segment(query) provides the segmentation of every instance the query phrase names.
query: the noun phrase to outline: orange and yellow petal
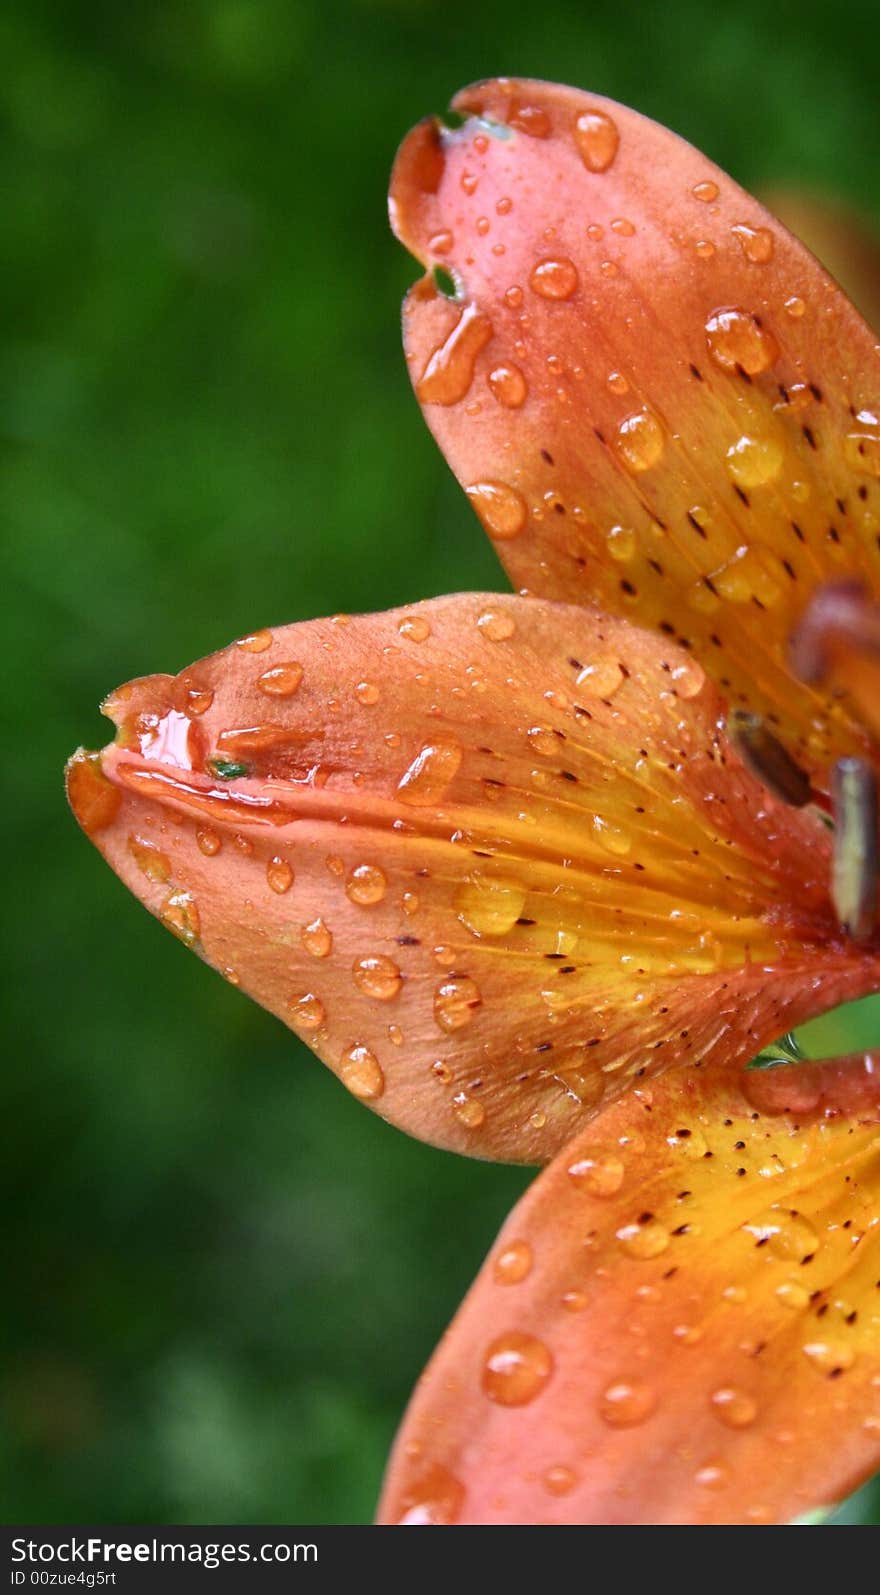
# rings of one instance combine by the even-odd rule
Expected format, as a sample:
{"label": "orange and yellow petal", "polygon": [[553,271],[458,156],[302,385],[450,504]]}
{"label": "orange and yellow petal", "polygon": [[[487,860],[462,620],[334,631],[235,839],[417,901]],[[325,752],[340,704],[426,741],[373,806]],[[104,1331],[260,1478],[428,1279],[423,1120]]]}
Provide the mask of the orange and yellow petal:
{"label": "orange and yellow petal", "polygon": [[812,1108],[782,1115],[766,1104],[764,1081],[745,1085],[678,1070],[612,1104],[562,1152],[516,1207],[417,1389],[393,1452],[380,1513],[384,1523],[690,1524],[785,1523],[841,1498],[880,1465],[880,1075],[866,1076],[844,1089],[837,1067],[826,1071]]}
{"label": "orange and yellow petal", "polygon": [[479,1156],[537,1162],[547,1159],[609,1095],[682,1059],[698,1064],[751,1053],[805,1018],[880,985],[880,943],[854,944],[839,934],[828,897],[829,835],[815,812],[783,806],[746,770],[725,736],[718,693],[692,659],[668,641],[588,609],[508,596],[462,595],[383,614],[312,622],[255,633],[178,675],[147,677],[115,692],[105,707],[118,726],[116,741],[101,755],[77,755],[69,770],[70,799],[79,821],[123,881],[183,941],[301,1035],[354,1093],[386,1118],[419,1137]]}
{"label": "orange and yellow petal", "polygon": [[[410,292],[404,308],[404,341],[411,376],[428,422],[518,588],[566,601],[594,601],[675,637],[696,653],[733,703],[768,716],[791,750],[817,771],[839,754],[864,751],[867,737],[844,699],[791,679],[785,640],[817,584],[846,575],[880,591],[880,362],[877,339],[816,260],[767,212],[692,146],[631,110],[577,90],[532,81],[500,80],[468,88],[453,101],[465,124],[452,130],[428,119],[401,146],[392,180],[391,219],[399,238],[431,270]],[[434,268],[442,268],[457,285],[455,301],[441,291]]]}

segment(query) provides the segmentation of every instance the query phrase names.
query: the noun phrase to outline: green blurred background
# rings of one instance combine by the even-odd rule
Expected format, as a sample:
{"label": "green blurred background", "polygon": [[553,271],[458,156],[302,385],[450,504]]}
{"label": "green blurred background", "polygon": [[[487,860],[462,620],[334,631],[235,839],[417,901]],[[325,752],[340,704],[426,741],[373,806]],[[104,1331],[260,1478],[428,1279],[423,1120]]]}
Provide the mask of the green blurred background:
{"label": "green blurred background", "polygon": [[[528,1174],[470,1163],[414,1144],[362,1109],[288,1032],[183,951],[114,880],[63,807],[61,766],[73,747],[107,739],[95,705],[111,686],[144,672],[174,670],[251,628],[341,610],[373,609],[500,580],[493,553],[430,440],[411,396],[399,348],[398,305],[415,270],[385,228],[385,181],[399,137],[463,82],[498,71],[567,79],[633,103],[695,141],[747,185],[816,186],[878,213],[874,6],[743,1],[712,12],[699,0],[625,6],[574,0],[486,0],[465,10],[437,0],[183,0],[165,5],[114,0],[25,0],[0,18],[0,285],[0,477],[8,682],[15,715],[6,765],[8,981],[3,1159],[7,1289],[0,1370],[2,1517],[8,1522],[356,1522],[370,1518],[388,1445],[413,1382]],[[880,1497],[865,1490],[847,1521],[880,1521]],[[831,1038],[841,1047],[856,1038],[844,1021]]]}

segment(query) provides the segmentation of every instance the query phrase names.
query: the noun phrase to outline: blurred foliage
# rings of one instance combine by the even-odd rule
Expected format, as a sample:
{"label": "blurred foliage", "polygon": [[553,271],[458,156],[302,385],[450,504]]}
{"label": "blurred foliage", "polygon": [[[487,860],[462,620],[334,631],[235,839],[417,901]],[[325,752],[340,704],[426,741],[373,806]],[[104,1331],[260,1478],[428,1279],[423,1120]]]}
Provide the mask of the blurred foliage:
{"label": "blurred foliage", "polygon": [[[385,181],[398,138],[463,82],[498,71],[572,80],[633,103],[690,137],[750,186],[814,187],[877,210],[873,5],[747,1],[710,11],[698,0],[621,7],[575,0],[484,0],[460,16],[439,0],[132,0],[22,0],[0,16],[0,183],[4,197],[0,355],[0,509],[4,531],[6,673],[15,719],[6,767],[8,924],[4,1208],[10,1286],[2,1331],[0,1500],[6,1521],[353,1522],[370,1517],[386,1451],[411,1385],[528,1174],[471,1163],[412,1143],[360,1108],[280,1025],[183,952],[104,869],[63,808],[59,771],[73,746],[106,740],[94,707],[109,688],[139,673],[176,669],[250,628],[343,609],[381,608],[452,589],[499,584],[495,559],[418,418],[398,348],[398,303],[414,269],[385,229]],[[847,1520],[865,1521],[879,1506],[868,1490]]]}

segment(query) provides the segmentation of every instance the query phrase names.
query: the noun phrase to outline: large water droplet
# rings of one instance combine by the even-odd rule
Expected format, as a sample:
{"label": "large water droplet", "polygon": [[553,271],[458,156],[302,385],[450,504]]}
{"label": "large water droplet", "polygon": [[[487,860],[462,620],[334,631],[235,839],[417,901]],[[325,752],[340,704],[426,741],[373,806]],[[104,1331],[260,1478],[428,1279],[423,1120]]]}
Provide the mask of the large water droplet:
{"label": "large water droplet", "polygon": [[568,1173],[575,1186],[596,1197],[609,1197],[617,1194],[622,1187],[625,1175],[625,1167],[623,1161],[614,1153],[605,1154],[596,1153],[578,1160],[568,1167]]}
{"label": "large water droplet", "polygon": [[450,1526],[458,1520],[465,1498],[464,1486],[441,1464],[433,1464],[424,1475],[407,1488],[401,1504],[401,1514],[398,1519],[399,1526]]}
{"label": "large water droplet", "polygon": [[640,474],[654,467],[662,457],[665,445],[663,429],[659,421],[652,411],[645,407],[626,418],[618,428],[615,442],[618,453],[627,469],[633,474]]}
{"label": "large water droplet", "polygon": [[515,1240],[505,1244],[496,1256],[494,1264],[494,1277],[497,1283],[508,1285],[521,1282],[530,1273],[533,1263],[533,1254],[530,1245],[523,1240]]}
{"label": "large water droplet", "polygon": [[552,300],[567,300],[575,293],[579,282],[577,270],[573,262],[566,257],[543,259],[537,263],[530,274],[529,283],[534,292],[544,298]]}
{"label": "large water droplet", "polygon": [[281,895],[289,891],[294,879],[294,872],[288,861],[280,856],[275,856],[267,863],[266,870],[267,883],[274,892]]}
{"label": "large water droplet", "polygon": [[615,1231],[620,1248],[628,1255],[643,1260],[649,1260],[663,1253],[671,1243],[668,1229],[652,1217],[627,1224]]}
{"label": "large water droplet", "polygon": [[603,111],[596,109],[580,114],[575,123],[575,139],[582,160],[587,169],[595,174],[605,172],[612,164],[619,148],[619,132],[613,119]]}
{"label": "large water droplet", "polygon": [[471,1023],[482,1002],[481,994],[474,980],[465,976],[456,976],[444,981],[435,991],[433,1005],[434,1018],[439,1028],[448,1033],[461,1029]]}
{"label": "large water droplet", "polygon": [[200,933],[200,918],[197,906],[191,894],[185,891],[175,891],[170,894],[161,907],[159,916],[163,924],[188,946],[193,946],[198,940]]}
{"label": "large water droplet", "polygon": [[479,1129],[484,1124],[486,1115],[485,1110],[479,1101],[463,1092],[459,1092],[454,1096],[452,1106],[453,1112],[460,1123],[470,1130]]}
{"label": "large water droplet", "polygon": [[128,840],[129,851],[141,873],[150,881],[162,883],[167,882],[171,874],[170,860],[154,843],[136,835],[131,835]]}
{"label": "large water droplet", "polygon": [[398,995],[402,986],[402,978],[399,967],[390,957],[382,954],[358,958],[353,965],[353,976],[358,989],[367,996],[380,1001],[389,1002]]}
{"label": "large water droplet", "polygon": [[341,1059],[339,1071],[340,1077],[351,1093],[360,1099],[371,1100],[380,1097],[385,1087],[385,1078],[380,1065],[374,1054],[364,1045],[354,1045]]}
{"label": "large water droplet", "polygon": [[756,1419],[758,1410],[757,1403],[749,1393],[733,1386],[724,1386],[716,1389],[711,1396],[711,1405],[716,1415],[728,1428],[739,1429],[749,1427]]}
{"label": "large water droplet", "polygon": [[486,1355],[482,1376],[482,1388],[491,1401],[506,1406],[520,1406],[531,1402],[545,1387],[553,1372],[553,1358],[545,1344],[532,1335],[515,1331],[511,1331],[498,1337],[490,1346]]}
{"label": "large water droplet", "polygon": [[379,867],[367,864],[358,865],[352,872],[345,886],[346,894],[351,901],[361,906],[373,906],[384,898],[387,887],[387,880],[385,874]]}
{"label": "large water droplet", "polygon": [[488,877],[476,871],[455,893],[455,907],[462,922],[477,936],[500,936],[510,931],[523,913],[525,894],[518,886]]}
{"label": "large water droplet", "polygon": [[486,530],[495,540],[509,540],[519,535],[525,527],[528,519],[528,510],[525,500],[517,490],[506,484],[496,481],[487,481],[473,484],[465,490]]}
{"label": "large water droplet", "polygon": [[297,692],[303,679],[304,670],[300,662],[288,661],[279,664],[259,676],[256,683],[259,690],[270,697],[291,697]]}
{"label": "large water droplet", "polygon": [[453,736],[443,736],[436,739],[422,747],[398,783],[396,795],[401,802],[414,806],[431,806],[443,796],[461,765],[464,750],[461,743]]}
{"label": "large water droplet", "polygon": [[744,434],[727,450],[726,459],[728,472],[732,479],[742,487],[748,489],[766,485],[778,476],[782,468],[784,457],[783,450],[779,440],[773,437]]}
{"label": "large water droplet", "polygon": [[652,1416],[657,1406],[656,1394],[650,1386],[639,1380],[619,1379],[610,1383],[602,1393],[599,1406],[600,1415],[606,1424],[615,1428],[638,1426]]}
{"label": "large water droplet", "polygon": [[477,625],[481,635],[490,641],[497,642],[509,639],[514,634],[516,627],[513,619],[506,611],[499,609],[490,609],[482,612],[478,618]]}
{"label": "large water droplet", "polygon": [[429,622],[421,615],[410,615],[402,618],[398,625],[398,630],[401,636],[410,641],[418,643],[426,640],[431,634],[431,628]]}
{"label": "large water droplet", "polygon": [[322,918],[319,917],[302,927],[300,935],[301,942],[306,952],[316,959],[322,959],[328,957],[332,951],[333,939],[332,934]]}
{"label": "large water droplet", "polygon": [[526,381],[521,370],[516,365],[499,365],[490,372],[487,379],[490,390],[499,403],[508,408],[520,408],[527,397],[528,390]]}
{"label": "large water droplet", "polygon": [[432,352],[422,376],[416,384],[416,394],[422,403],[437,403],[448,407],[464,398],[472,384],[476,357],[492,337],[493,329],[490,320],[478,311],[473,304],[464,309],[457,323],[443,343]]}
{"label": "large water droplet", "polygon": [[270,630],[262,629],[235,640],[235,646],[245,651],[255,653],[261,653],[265,651],[271,646],[274,639]]}
{"label": "large water droplet", "polygon": [[768,262],[773,257],[774,247],[773,234],[766,228],[754,228],[745,224],[734,225],[731,230],[739,243],[745,258],[752,263],[761,264]]}
{"label": "large water droplet", "polygon": [[723,370],[734,371],[739,367],[748,375],[757,375],[767,370],[778,357],[779,351],[775,338],[750,313],[738,308],[717,309],[708,319],[705,328],[710,355]]}
{"label": "large water droplet", "polygon": [[309,1032],[315,1031],[323,1025],[326,1016],[323,1002],[312,992],[289,999],[287,1006],[292,1022],[297,1028]]}

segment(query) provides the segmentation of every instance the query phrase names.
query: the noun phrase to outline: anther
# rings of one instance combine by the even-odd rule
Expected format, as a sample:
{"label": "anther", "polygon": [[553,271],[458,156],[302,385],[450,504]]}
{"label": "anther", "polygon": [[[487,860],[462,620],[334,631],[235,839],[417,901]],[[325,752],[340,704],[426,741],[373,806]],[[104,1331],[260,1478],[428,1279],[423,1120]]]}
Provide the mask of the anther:
{"label": "anther", "polygon": [[769,789],[778,798],[796,807],[804,807],[811,799],[813,794],[809,777],[797,764],[783,745],[774,735],[760,716],[746,711],[733,710],[727,720],[728,733],[746,765]]}
{"label": "anther", "polygon": [[873,933],[876,916],[877,829],[878,813],[876,780],[871,768],[864,760],[850,757],[839,760],[832,770],[832,809],[835,821],[831,879],[831,897],[842,929],[856,940],[864,940]]}

